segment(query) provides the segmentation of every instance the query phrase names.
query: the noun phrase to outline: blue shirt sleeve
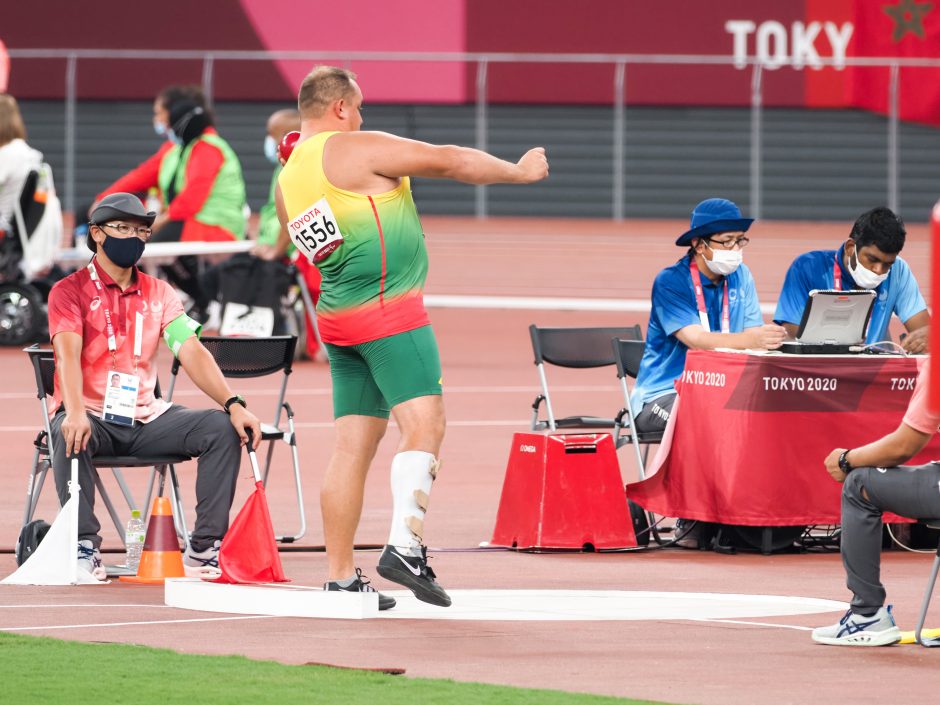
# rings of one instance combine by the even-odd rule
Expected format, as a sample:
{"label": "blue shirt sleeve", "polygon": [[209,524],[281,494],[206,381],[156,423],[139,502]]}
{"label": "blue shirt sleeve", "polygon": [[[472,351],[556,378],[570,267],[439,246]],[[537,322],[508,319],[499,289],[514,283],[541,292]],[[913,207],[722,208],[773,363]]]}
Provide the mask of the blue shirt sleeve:
{"label": "blue shirt sleeve", "polygon": [[658,318],[665,335],[670,336],[680,329],[690,325],[701,324],[698,310],[688,277],[688,272],[678,272],[671,268],[662,271],[655,279],[652,291],[651,300],[654,313]]}
{"label": "blue shirt sleeve", "polygon": [[787,271],[774,316],[774,322],[780,324],[787,323],[799,326],[803,313],[809,291],[813,288],[811,284],[803,274],[809,270],[804,259],[808,256],[804,254],[796,258],[791,264]]}
{"label": "blue shirt sleeve", "polygon": [[913,316],[927,308],[925,301],[919,289],[916,279],[905,261],[898,257],[892,268],[890,278],[898,277],[891,285],[897,287],[897,298],[894,307],[894,311],[902,322],[906,322]]}
{"label": "blue shirt sleeve", "polygon": [[741,269],[742,280],[740,285],[742,290],[744,307],[743,312],[743,330],[764,325],[756,288],[756,284],[750,271],[746,266],[742,266]]}

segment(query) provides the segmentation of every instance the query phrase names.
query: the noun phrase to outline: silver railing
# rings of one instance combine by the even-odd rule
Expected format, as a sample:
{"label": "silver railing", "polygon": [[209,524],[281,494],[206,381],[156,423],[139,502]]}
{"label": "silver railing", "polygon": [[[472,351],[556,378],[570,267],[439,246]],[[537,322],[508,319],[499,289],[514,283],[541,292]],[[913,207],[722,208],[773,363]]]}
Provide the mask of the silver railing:
{"label": "silver railing", "polygon": [[[624,216],[625,188],[624,174],[626,111],[625,87],[629,65],[718,65],[751,71],[750,190],[750,216],[760,218],[762,202],[762,141],[763,75],[768,65],[756,57],[703,55],[496,53],[325,51],[196,51],[64,49],[9,49],[10,59],[65,59],[65,150],[64,203],[67,210],[73,210],[75,199],[75,178],[76,82],[80,60],[189,60],[202,62],[202,84],[207,100],[212,101],[216,64],[225,61],[287,61],[332,62],[343,66],[353,62],[422,62],[475,64],[476,70],[475,147],[486,150],[488,142],[488,66],[499,63],[590,64],[615,66],[611,98],[613,112],[612,149],[613,156],[611,217],[621,221]],[[847,57],[838,61],[820,57],[817,65],[833,67],[889,67],[887,138],[887,204],[893,210],[898,211],[899,191],[899,86],[901,69],[908,67],[940,68],[940,58]],[[475,215],[484,219],[489,213],[486,186],[476,186]],[[775,58],[773,68],[791,67],[805,70],[802,63]]]}

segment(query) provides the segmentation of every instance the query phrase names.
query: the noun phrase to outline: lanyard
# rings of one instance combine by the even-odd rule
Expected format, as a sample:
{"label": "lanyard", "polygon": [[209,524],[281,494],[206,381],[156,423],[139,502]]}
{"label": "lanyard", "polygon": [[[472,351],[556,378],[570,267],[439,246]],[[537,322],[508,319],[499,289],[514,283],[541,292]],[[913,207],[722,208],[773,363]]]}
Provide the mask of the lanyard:
{"label": "lanyard", "polygon": [[[702,325],[706,331],[711,332],[711,329],[706,308],[701,281],[701,275],[697,267],[695,260],[691,258],[690,263],[690,273],[696,298],[699,314]],[[723,291],[723,301],[721,319],[721,333],[730,333],[730,311],[728,281],[725,277]]]}
{"label": "lanyard", "polygon": [[[110,297],[101,282],[92,260],[87,266],[90,278],[94,283],[98,292],[106,322],[106,329],[108,340],[108,348],[112,358],[112,367],[117,368],[116,357],[117,346],[112,313],[109,306]],[[143,316],[139,311],[135,313],[134,334],[134,368],[136,373],[142,352]]]}
{"label": "lanyard", "polygon": [[842,289],[842,282],[841,269],[838,262],[838,252],[837,250],[834,260],[833,274],[834,280],[834,289],[841,291]]}

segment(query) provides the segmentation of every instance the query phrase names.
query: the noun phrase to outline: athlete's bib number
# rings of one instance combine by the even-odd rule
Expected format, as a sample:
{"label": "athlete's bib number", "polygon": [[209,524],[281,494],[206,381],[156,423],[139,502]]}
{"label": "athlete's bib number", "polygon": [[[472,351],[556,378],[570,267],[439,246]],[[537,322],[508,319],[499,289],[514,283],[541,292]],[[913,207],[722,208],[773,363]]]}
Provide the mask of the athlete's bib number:
{"label": "athlete's bib number", "polygon": [[289,236],[297,248],[313,263],[320,261],[340,246],[344,239],[334,215],[326,199],[322,198],[306,209],[298,216],[289,222],[288,227]]}

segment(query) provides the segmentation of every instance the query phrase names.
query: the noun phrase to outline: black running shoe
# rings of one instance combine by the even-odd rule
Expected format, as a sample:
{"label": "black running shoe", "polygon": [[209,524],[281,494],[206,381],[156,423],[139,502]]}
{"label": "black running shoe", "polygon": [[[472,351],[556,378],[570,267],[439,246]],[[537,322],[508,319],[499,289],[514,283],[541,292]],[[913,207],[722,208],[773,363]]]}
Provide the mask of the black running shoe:
{"label": "black running shoe", "polygon": [[333,581],[324,584],[324,590],[329,591],[360,592],[376,592],[378,595],[378,607],[380,611],[391,609],[396,606],[396,600],[377,591],[369,584],[369,580],[363,576],[360,569],[356,567],[356,578],[351,585],[344,587]]}
{"label": "black running shoe", "polygon": [[427,547],[421,546],[421,556],[414,556],[402,554],[393,545],[386,545],[376,569],[379,575],[386,579],[399,584],[411,590],[417,599],[439,606],[446,607],[451,606],[451,599],[435,580],[436,576],[433,570],[427,564]]}

